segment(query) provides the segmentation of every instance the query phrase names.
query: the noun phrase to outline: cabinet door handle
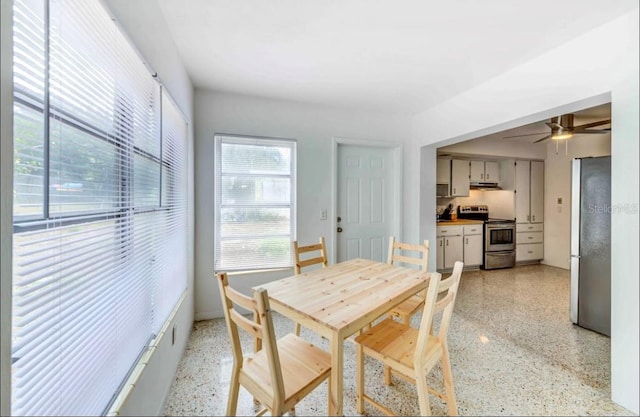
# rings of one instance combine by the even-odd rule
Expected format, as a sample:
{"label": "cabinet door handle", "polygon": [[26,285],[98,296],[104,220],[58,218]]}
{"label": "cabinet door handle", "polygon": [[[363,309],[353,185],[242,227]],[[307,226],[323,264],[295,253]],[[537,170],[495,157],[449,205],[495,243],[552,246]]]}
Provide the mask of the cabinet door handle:
{"label": "cabinet door handle", "polygon": [[468,238],[466,238],[466,244],[468,244]]}
{"label": "cabinet door handle", "polygon": [[455,196],[456,192],[456,188],[453,188],[453,193]]}
{"label": "cabinet door handle", "polygon": [[481,173],[481,179],[484,179],[484,174]]}
{"label": "cabinet door handle", "polygon": [[486,177],[487,180],[488,178],[489,180],[490,176],[487,172]]}
{"label": "cabinet door handle", "polygon": [[535,221],[535,215],[532,215],[532,221]]}
{"label": "cabinet door handle", "polygon": [[449,244],[448,238],[446,241],[446,246],[450,245]]}
{"label": "cabinet door handle", "polygon": [[443,246],[443,240],[439,240],[441,241],[439,242],[441,247]]}
{"label": "cabinet door handle", "polygon": [[530,215],[527,215],[527,221],[530,221]]}
{"label": "cabinet door handle", "polygon": [[533,237],[529,236],[528,239],[533,239]]}

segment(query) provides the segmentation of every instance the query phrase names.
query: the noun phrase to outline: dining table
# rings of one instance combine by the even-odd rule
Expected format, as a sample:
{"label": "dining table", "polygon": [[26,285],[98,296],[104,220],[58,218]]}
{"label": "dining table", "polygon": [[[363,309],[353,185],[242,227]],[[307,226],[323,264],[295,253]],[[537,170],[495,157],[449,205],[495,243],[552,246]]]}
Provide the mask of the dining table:
{"label": "dining table", "polygon": [[267,290],[271,309],[326,338],[329,342],[332,367],[329,394],[328,415],[343,415],[343,401],[344,379],[343,374],[344,340],[362,329],[403,301],[427,287],[431,273],[368,259],[356,258],[257,286],[253,289],[262,288]]}

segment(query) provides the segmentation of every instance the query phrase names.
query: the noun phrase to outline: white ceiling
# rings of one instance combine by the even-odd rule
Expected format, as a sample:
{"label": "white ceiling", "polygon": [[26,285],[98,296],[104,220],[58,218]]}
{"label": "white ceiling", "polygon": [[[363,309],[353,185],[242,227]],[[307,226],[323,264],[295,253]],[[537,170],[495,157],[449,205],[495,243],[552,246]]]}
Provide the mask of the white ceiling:
{"label": "white ceiling", "polygon": [[[463,0],[441,1],[409,0],[157,0],[192,81],[199,88],[326,105],[397,112],[416,113],[458,94],[620,15],[637,7],[637,0],[539,0],[526,2],[509,0]],[[594,51],[595,58],[604,51]],[[167,30],[158,24],[156,30]]]}

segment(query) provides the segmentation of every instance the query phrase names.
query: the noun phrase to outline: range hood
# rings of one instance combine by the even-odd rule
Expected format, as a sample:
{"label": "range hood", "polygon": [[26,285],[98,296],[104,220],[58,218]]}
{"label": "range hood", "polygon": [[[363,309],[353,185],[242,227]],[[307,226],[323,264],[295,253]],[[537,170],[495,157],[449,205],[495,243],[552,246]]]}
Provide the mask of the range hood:
{"label": "range hood", "polygon": [[499,183],[491,182],[470,182],[470,189],[473,190],[489,191],[492,190],[502,190],[501,186],[500,188],[498,184]]}

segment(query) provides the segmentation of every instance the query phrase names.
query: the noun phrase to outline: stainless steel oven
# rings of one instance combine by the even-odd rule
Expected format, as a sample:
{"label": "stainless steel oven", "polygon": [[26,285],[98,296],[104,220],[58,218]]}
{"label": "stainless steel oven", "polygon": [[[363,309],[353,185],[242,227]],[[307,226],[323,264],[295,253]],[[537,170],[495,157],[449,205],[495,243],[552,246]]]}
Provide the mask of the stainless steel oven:
{"label": "stainless steel oven", "polygon": [[495,219],[487,219],[485,223],[484,261],[483,268],[488,269],[506,268],[515,266],[515,234],[516,230],[515,221],[511,220]]}

